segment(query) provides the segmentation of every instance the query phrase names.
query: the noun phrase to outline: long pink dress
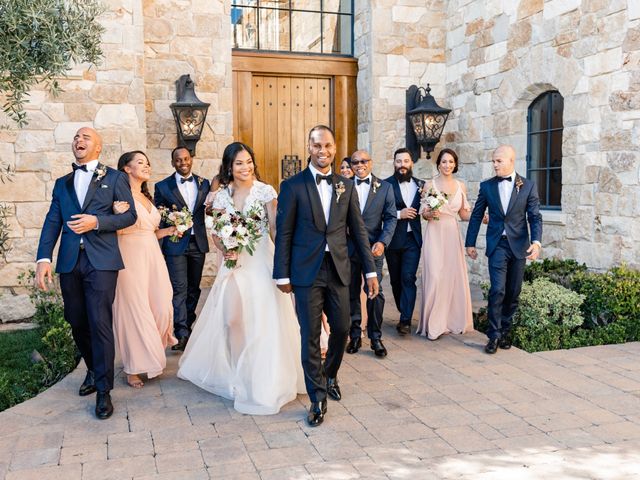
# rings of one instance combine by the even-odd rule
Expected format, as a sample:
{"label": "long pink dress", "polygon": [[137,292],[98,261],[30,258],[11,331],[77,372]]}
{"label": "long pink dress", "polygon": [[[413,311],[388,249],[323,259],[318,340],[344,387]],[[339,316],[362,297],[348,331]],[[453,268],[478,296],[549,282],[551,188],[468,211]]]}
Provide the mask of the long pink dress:
{"label": "long pink dress", "polygon": [[149,204],[134,200],[138,218],[134,225],[118,231],[118,242],[125,268],[119,272],[113,309],[113,323],[116,346],[122,358],[125,374],[146,374],[150,378],[160,375],[166,366],[165,348],[178,343],[173,334],[173,322],[172,289],[167,268],[155,234],[161,219],[160,214],[154,205],[148,212]]}
{"label": "long pink dress", "polygon": [[[458,181],[458,187],[455,193],[440,210],[439,220],[428,221],[422,252],[422,287],[423,291],[422,310],[417,332],[433,340],[446,333],[464,333],[473,329],[471,297],[463,243],[458,224],[458,212],[462,209],[471,209],[466,197]],[[437,190],[434,181],[432,187]]]}

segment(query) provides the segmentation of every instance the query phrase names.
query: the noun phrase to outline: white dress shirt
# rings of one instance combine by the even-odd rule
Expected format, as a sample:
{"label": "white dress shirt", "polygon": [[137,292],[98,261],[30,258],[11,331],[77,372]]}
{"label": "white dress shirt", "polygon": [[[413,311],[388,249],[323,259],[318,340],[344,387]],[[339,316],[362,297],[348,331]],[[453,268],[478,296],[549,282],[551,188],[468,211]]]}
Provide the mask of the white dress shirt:
{"label": "white dress shirt", "polygon": [[[412,204],[418,189],[418,184],[412,179],[406,182],[399,182],[400,191],[404,202],[407,207],[411,207]],[[412,230],[409,222],[407,222],[407,232],[411,232]],[[400,211],[397,211],[397,218],[400,219]]]}
{"label": "white dress shirt", "polygon": [[505,181],[500,181],[498,185],[501,202],[503,208],[503,212],[506,214],[512,193],[514,188],[515,180],[516,175],[514,170],[509,176],[503,178],[511,177],[511,181],[503,180]]}
{"label": "white dress shirt", "polygon": [[175,176],[177,185],[180,192],[190,212],[194,212],[198,189],[197,188],[197,184],[195,176],[192,181],[182,182],[181,180],[184,178],[188,178],[194,176],[191,174],[187,177],[183,177],[178,173],[176,171]]}
{"label": "white dress shirt", "polygon": [[[372,181],[372,176],[370,173],[368,176],[362,179],[355,177],[354,179],[356,183],[356,190],[358,195],[358,199],[360,204],[360,209],[361,213],[363,213],[367,199],[368,199]],[[366,183],[363,181],[368,179],[370,183]],[[363,183],[358,183],[361,179]]]}

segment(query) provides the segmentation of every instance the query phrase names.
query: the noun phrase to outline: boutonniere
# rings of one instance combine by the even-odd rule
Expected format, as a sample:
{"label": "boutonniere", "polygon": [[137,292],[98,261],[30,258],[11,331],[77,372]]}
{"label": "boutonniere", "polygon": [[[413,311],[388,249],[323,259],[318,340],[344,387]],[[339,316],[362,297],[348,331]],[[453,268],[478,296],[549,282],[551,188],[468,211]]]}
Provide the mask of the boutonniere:
{"label": "boutonniere", "polygon": [[339,181],[335,186],[336,197],[336,203],[339,203],[340,197],[344,192],[345,192],[346,188],[343,182],[343,181]]}
{"label": "boutonniere", "polygon": [[106,176],[107,172],[107,168],[104,164],[100,163],[99,162],[94,171],[95,181],[98,182],[100,181]]}
{"label": "boutonniere", "polygon": [[196,177],[199,188],[202,184],[204,179],[201,177]]}
{"label": "boutonniere", "polygon": [[423,181],[419,181],[418,184],[418,193],[421,197],[424,189],[425,183],[424,181]]}
{"label": "boutonniere", "polygon": [[518,176],[516,179],[515,184],[516,194],[518,194],[523,184],[522,178]]}
{"label": "boutonniere", "polygon": [[374,194],[378,191],[376,190],[382,185],[378,182],[377,178],[376,180],[374,180],[372,187],[372,191]]}

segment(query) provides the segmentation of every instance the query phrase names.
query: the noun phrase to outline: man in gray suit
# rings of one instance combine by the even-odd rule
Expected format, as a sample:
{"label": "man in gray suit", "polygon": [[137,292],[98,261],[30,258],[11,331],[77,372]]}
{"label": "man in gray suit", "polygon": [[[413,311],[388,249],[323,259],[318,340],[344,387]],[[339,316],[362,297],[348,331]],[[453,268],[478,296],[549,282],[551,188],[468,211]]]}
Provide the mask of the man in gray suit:
{"label": "man in gray suit", "polygon": [[[379,179],[372,174],[372,159],[366,150],[359,150],[353,153],[350,163],[355,174],[354,178],[361,212],[367,232],[375,264],[379,284],[381,283],[384,254],[385,249],[392,239],[397,221],[394,192],[390,184]],[[360,292],[364,273],[362,261],[357,253],[353,242],[348,237],[348,247],[351,265],[350,302],[350,313],[351,317],[350,338],[346,352],[352,354],[357,352],[361,346],[361,313]],[[382,334],[381,330],[385,300],[380,286],[378,295],[373,298],[368,298],[366,303],[368,320],[367,327],[367,333],[370,340],[370,345],[376,356],[383,357],[387,356],[387,351],[381,339]],[[366,283],[364,289],[368,293]]]}

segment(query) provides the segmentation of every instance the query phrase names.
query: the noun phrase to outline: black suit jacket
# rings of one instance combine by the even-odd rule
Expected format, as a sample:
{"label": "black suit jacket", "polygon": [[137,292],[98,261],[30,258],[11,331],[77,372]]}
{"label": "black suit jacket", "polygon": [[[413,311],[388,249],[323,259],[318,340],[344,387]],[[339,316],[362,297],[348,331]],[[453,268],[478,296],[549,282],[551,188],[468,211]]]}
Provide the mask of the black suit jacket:
{"label": "black suit jacket", "polygon": [[[300,173],[282,182],[278,198],[277,227],[273,279],[289,278],[293,286],[308,287],[314,283],[324,257],[325,247],[328,246],[339,277],[344,286],[350,283],[350,264],[347,243],[347,229],[351,233],[356,249],[362,258],[366,273],[375,273],[375,266],[369,244],[367,232],[360,214],[357,193],[353,182],[336,174],[332,175],[333,194],[331,200],[329,222],[325,221],[321,200],[311,171],[307,168]],[[339,196],[337,190],[343,190]]]}
{"label": "black suit jacket", "polygon": [[[196,182],[198,189],[194,210],[192,214],[194,233],[199,250],[204,253],[209,252],[209,247],[204,219],[205,213],[205,207],[204,202],[210,189],[210,182],[206,179],[197,175],[193,174],[194,180]],[[164,207],[170,210],[175,205],[179,211],[188,206],[181,194],[177,185],[175,174],[173,174],[154,185],[154,202],[157,208]],[[191,235],[191,230],[187,230],[182,237],[179,242],[172,242],[168,236],[161,240],[162,244],[162,252],[166,255],[181,255],[186,251]]]}
{"label": "black suit jacket", "polygon": [[[421,216],[417,215],[413,220],[403,219],[398,219],[394,235],[388,247],[390,249],[401,249],[405,247],[407,241],[408,235],[412,235],[420,248],[422,244]],[[399,184],[395,176],[391,176],[384,181],[391,183],[394,192],[396,209],[398,211],[408,207],[413,207],[418,212],[420,208],[421,192],[425,182],[414,177],[412,180],[417,184],[418,188],[411,205],[406,205],[403,199]],[[407,232],[407,224],[411,225],[412,232]]]}
{"label": "black suit jacket", "polygon": [[529,234],[529,227],[531,234],[531,241],[541,241],[542,229],[542,217],[539,211],[539,197],[535,183],[516,174],[515,183],[506,213],[504,212],[500,198],[498,177],[494,177],[481,183],[478,196],[469,221],[465,243],[465,247],[474,247],[486,208],[489,212],[489,222],[486,233],[486,255],[490,256],[498,245],[503,231],[505,232],[511,249],[516,257],[521,259],[527,256],[526,250],[530,247]]}
{"label": "black suit jacket", "polygon": [[[393,237],[397,222],[397,216],[394,192],[392,186],[388,182],[383,181],[372,175],[369,193],[362,213],[362,217],[367,231],[369,242],[372,246],[375,243],[380,242],[384,244],[385,248],[389,245]],[[350,235],[348,236],[349,255],[355,254],[355,245]]]}

